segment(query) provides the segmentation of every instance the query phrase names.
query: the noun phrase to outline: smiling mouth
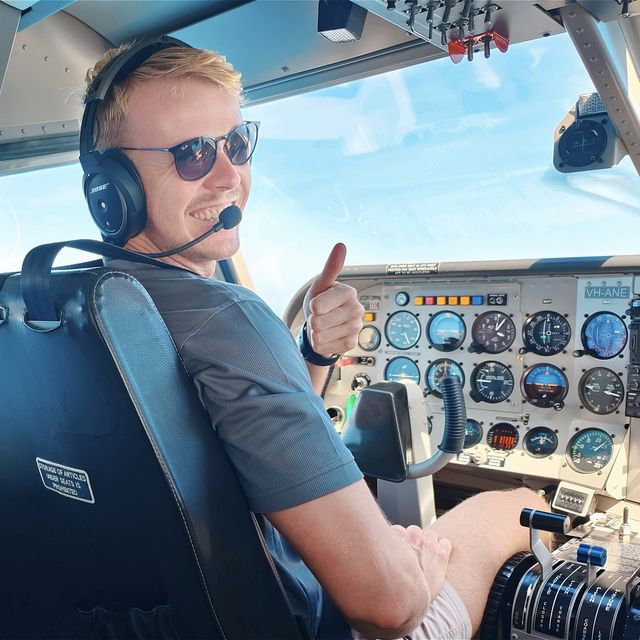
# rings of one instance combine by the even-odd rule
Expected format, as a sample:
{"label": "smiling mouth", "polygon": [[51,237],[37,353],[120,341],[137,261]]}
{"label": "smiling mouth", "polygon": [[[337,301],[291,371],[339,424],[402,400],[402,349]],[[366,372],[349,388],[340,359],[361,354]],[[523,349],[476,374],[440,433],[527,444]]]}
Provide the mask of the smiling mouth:
{"label": "smiling mouth", "polygon": [[220,213],[226,208],[237,203],[233,201],[209,207],[205,207],[189,212],[189,216],[201,221],[214,222],[218,222]]}

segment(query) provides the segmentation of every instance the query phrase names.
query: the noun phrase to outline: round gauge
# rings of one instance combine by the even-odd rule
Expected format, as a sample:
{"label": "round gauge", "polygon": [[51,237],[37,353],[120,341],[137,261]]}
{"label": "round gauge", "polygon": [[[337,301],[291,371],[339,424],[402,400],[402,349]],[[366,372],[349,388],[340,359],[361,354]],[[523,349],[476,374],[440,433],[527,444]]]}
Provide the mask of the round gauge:
{"label": "round gauge", "polygon": [[477,402],[497,403],[506,400],[512,393],[514,386],[514,378],[509,368],[505,365],[496,361],[487,361],[476,366],[473,371],[470,379],[471,391],[470,396]]}
{"label": "round gauge", "polygon": [[490,428],[487,435],[487,442],[489,446],[496,450],[505,451],[512,450],[517,446],[519,439],[519,434],[517,429],[514,425],[507,423],[497,423]]}
{"label": "round gauge", "polygon": [[429,391],[438,398],[442,397],[439,386],[442,379],[449,375],[457,376],[464,387],[465,379],[464,374],[459,364],[450,359],[443,358],[434,361],[430,363],[425,374],[425,383]]}
{"label": "round gauge", "polygon": [[481,425],[478,421],[471,419],[467,419],[465,429],[465,437],[463,445],[463,448],[470,448],[480,443],[483,435],[483,429]]}
{"label": "round gauge", "polygon": [[602,155],[606,149],[608,136],[605,128],[597,119],[576,119],[563,133],[558,139],[558,152],[562,161],[572,167],[585,167],[596,162]]}
{"label": "round gauge", "polygon": [[567,451],[567,455],[570,466],[576,471],[583,473],[594,473],[604,468],[611,460],[613,452],[613,441],[610,435],[604,431],[596,428],[587,428],[575,434],[569,443]]}
{"label": "round gauge", "polygon": [[542,408],[547,408],[561,405],[568,392],[568,380],[565,374],[556,366],[543,364],[537,364],[526,369],[521,378],[521,390],[527,401],[533,405]]}
{"label": "round gauge", "polygon": [[582,403],[588,410],[596,414],[603,415],[612,413],[619,407],[624,398],[624,386],[618,375],[613,371],[604,367],[596,367],[585,372],[579,382],[579,396]]}
{"label": "round gauge", "polygon": [[431,345],[436,349],[443,351],[452,351],[458,348],[464,341],[466,334],[466,330],[465,323],[459,315],[450,311],[441,311],[432,316],[427,326],[427,337]]}
{"label": "round gauge", "polygon": [[535,458],[543,458],[551,455],[556,451],[558,444],[558,438],[555,432],[547,427],[543,426],[539,426],[531,429],[527,432],[524,438],[524,447],[528,454]]}
{"label": "round gauge", "polygon": [[407,311],[399,311],[392,314],[387,321],[385,328],[385,334],[388,341],[393,347],[403,350],[409,349],[416,345],[420,337],[421,331],[421,327],[419,322],[415,315]]}
{"label": "round gauge", "polygon": [[381,341],[381,337],[378,329],[373,326],[368,325],[363,327],[360,331],[358,337],[358,344],[363,350],[370,351],[377,349]]}
{"label": "round gauge", "polygon": [[403,291],[401,291],[396,293],[395,298],[395,303],[399,306],[405,306],[409,303],[410,299],[410,298],[409,294]]}
{"label": "round gauge", "polygon": [[549,311],[541,311],[530,316],[526,321],[523,328],[523,338],[525,349],[538,355],[547,356],[559,353],[568,345],[571,337],[571,328],[566,318],[557,312]]}
{"label": "round gauge", "polygon": [[388,362],[384,374],[384,379],[388,381],[395,381],[395,382],[407,380],[413,381],[419,384],[420,382],[420,373],[418,367],[414,361],[405,357],[396,357]]}
{"label": "round gauge", "polygon": [[513,344],[516,336],[516,328],[510,317],[504,313],[499,311],[489,311],[480,315],[475,321],[472,328],[472,338],[475,345],[482,347],[482,351],[493,354],[504,352]]}
{"label": "round gauge", "polygon": [[589,317],[585,322],[582,329],[582,342],[588,354],[599,359],[609,359],[618,355],[625,347],[627,340],[627,328],[622,318],[612,312],[597,312]]}

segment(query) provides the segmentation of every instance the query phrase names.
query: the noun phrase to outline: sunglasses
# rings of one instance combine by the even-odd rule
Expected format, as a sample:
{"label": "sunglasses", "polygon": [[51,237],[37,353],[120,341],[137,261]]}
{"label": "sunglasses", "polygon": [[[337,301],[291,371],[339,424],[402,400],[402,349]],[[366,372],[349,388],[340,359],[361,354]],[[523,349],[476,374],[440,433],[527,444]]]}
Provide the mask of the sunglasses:
{"label": "sunglasses", "polygon": [[121,147],[122,150],[151,151],[159,151],[168,152],[173,155],[177,173],[184,181],[194,181],[202,178],[210,172],[213,167],[217,157],[219,143],[224,141],[223,148],[225,153],[233,165],[240,166],[249,161],[255,149],[258,136],[259,122],[245,121],[225,135],[216,137],[202,136],[188,140],[170,148],[162,148],[158,147],[144,148]]}

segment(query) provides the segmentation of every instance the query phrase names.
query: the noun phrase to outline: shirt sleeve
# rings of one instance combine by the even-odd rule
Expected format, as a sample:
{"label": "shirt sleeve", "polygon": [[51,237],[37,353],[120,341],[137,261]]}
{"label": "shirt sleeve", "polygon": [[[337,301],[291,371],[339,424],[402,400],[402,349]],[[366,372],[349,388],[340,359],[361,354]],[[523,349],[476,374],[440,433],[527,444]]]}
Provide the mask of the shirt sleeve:
{"label": "shirt sleeve", "polygon": [[199,329],[186,339],[180,350],[202,401],[236,471],[252,511],[261,513],[286,509],[336,491],[360,479],[362,475],[327,415],[321,399],[313,391],[306,366],[288,329],[259,298],[233,301],[215,311]]}

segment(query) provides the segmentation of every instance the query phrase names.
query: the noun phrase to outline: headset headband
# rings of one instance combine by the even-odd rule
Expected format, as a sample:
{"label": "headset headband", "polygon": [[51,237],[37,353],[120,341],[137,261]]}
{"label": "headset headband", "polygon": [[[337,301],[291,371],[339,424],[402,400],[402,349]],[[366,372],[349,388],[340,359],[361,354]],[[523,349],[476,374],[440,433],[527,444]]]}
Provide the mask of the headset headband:
{"label": "headset headband", "polygon": [[175,46],[191,48],[187,43],[174,38],[164,35],[163,36],[146,38],[113,59],[98,74],[89,88],[85,100],[85,106],[80,133],[80,156],[84,155],[93,151],[95,125],[96,121],[95,114],[98,106],[104,99],[112,85],[123,80],[146,60],[159,50]]}

